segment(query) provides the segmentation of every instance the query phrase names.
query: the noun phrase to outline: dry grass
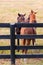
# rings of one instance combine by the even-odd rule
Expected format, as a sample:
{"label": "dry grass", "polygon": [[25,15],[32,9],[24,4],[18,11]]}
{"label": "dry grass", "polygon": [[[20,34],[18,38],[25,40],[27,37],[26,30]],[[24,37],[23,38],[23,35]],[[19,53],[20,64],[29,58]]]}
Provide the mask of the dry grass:
{"label": "dry grass", "polygon": [[[43,23],[43,0],[0,0],[0,23],[14,23],[17,22],[17,15],[19,11],[19,13],[25,13],[27,14],[26,17],[29,15],[31,9],[33,9],[34,11],[37,11],[36,18],[37,18],[37,21],[38,23]],[[10,45],[10,40],[0,40],[0,46],[2,46],[5,45],[6,46],[6,45]],[[9,32],[10,32],[9,29],[2,29],[0,28],[0,34],[11,34]],[[36,65],[43,65],[43,62],[42,61],[35,61],[39,63],[35,63],[34,62],[26,65],[33,65],[36,64]],[[38,40],[40,39],[36,40],[36,45],[43,45],[43,39]],[[38,28],[36,30],[37,31],[37,34],[43,34],[43,28]],[[9,51],[6,52],[5,50],[3,53],[6,53],[6,54],[9,53]],[[7,63],[2,64],[2,65],[9,65]],[[2,51],[0,51],[0,53],[2,53]],[[32,61],[32,60],[31,60]],[[34,61],[34,60],[33,60]],[[1,64],[0,64],[1,65]],[[24,64],[23,65],[24,65]]]}

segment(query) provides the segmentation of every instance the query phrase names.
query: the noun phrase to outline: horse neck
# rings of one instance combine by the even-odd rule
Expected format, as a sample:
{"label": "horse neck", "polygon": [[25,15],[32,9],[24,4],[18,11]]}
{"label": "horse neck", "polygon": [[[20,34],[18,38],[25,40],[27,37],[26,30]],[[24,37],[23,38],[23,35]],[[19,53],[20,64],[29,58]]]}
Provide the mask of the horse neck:
{"label": "horse neck", "polygon": [[22,23],[26,21],[24,20],[21,20],[17,22]]}
{"label": "horse neck", "polygon": [[36,19],[34,12],[33,14],[30,14],[30,23],[35,23]]}
{"label": "horse neck", "polygon": [[35,21],[31,21],[28,23],[35,23]]}

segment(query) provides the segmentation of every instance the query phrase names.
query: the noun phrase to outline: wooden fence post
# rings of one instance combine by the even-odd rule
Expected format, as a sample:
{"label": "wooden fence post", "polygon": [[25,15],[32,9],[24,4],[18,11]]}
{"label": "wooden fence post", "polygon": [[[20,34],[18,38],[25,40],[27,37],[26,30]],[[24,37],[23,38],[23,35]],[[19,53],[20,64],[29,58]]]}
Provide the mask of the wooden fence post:
{"label": "wooden fence post", "polygon": [[11,26],[10,24],[10,28],[11,36],[11,65],[15,65],[15,28],[13,23]]}

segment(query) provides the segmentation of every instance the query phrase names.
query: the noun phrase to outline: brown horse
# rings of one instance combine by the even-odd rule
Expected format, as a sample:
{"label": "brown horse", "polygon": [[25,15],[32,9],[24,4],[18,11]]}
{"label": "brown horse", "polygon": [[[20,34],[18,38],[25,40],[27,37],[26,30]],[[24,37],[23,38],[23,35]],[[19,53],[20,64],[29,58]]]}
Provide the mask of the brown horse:
{"label": "brown horse", "polygon": [[[25,15],[27,14],[20,14],[18,13],[17,21],[18,23],[25,22]],[[20,34],[21,26],[20,28],[16,28],[16,33],[19,34]]]}
{"label": "brown horse", "polygon": [[[20,34],[21,32],[21,35],[25,35],[32,34],[30,35],[36,34],[36,28],[34,27],[30,28],[32,27],[28,28],[23,28],[22,26],[21,30]],[[36,14],[32,9],[31,12],[28,18],[29,18],[29,22],[28,19],[26,22],[32,23],[36,23],[36,19],[35,16],[36,18],[35,14]],[[31,40],[32,40],[32,44],[34,45],[35,39],[27,39],[28,40],[24,39],[21,39],[22,43],[22,46],[28,45],[26,46],[30,45]],[[22,50],[22,53],[27,53],[27,50]],[[27,44],[26,42],[27,40]]]}
{"label": "brown horse", "polygon": [[[20,14],[18,13],[17,21],[18,23],[25,22],[25,15],[27,14]],[[20,28],[16,28],[16,34],[20,34],[21,26]],[[17,44],[19,47],[19,39],[17,39]],[[19,53],[19,50],[18,51]]]}

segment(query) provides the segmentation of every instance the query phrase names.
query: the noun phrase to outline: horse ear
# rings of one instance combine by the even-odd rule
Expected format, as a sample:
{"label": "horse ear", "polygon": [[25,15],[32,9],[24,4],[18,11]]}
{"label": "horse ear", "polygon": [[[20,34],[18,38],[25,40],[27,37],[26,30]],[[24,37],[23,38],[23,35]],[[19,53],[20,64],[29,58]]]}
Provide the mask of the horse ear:
{"label": "horse ear", "polygon": [[35,11],[31,10],[31,14],[32,13]]}
{"label": "horse ear", "polygon": [[26,14],[25,12],[24,17]]}
{"label": "horse ear", "polygon": [[37,14],[37,12],[34,13]]}
{"label": "horse ear", "polygon": [[22,16],[19,14],[18,12],[18,16]]}

